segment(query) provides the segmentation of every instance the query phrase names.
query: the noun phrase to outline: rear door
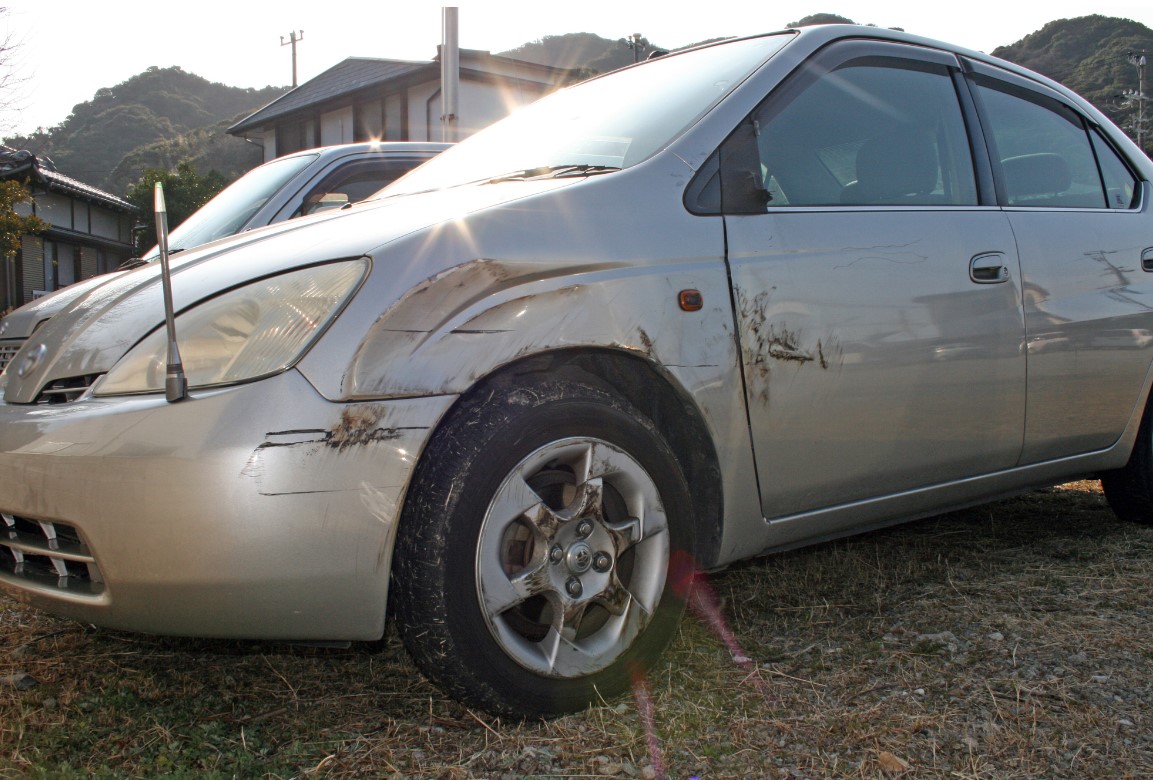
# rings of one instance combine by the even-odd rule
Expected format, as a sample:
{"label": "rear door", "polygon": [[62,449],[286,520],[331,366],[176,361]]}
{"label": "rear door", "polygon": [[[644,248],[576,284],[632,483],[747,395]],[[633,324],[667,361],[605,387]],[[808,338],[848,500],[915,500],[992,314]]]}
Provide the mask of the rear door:
{"label": "rear door", "polygon": [[[1021,452],[1025,409],[1024,330],[1017,251],[1009,222],[992,200],[988,168],[975,167],[961,104],[967,97],[955,56],[901,44],[849,41],[828,48],[773,93],[730,138],[721,152],[722,198],[748,408],[765,518],[776,519],[935,485],[1014,466]],[[850,521],[843,512],[830,528],[810,527],[812,534],[836,531]]]}
{"label": "rear door", "polygon": [[1138,179],[1104,132],[1055,91],[991,66],[975,63],[972,81],[988,143],[999,197],[1017,241],[1021,263],[1028,350],[1028,391],[1023,465],[1104,449],[1115,442],[1134,413],[1153,353],[1153,222]]}

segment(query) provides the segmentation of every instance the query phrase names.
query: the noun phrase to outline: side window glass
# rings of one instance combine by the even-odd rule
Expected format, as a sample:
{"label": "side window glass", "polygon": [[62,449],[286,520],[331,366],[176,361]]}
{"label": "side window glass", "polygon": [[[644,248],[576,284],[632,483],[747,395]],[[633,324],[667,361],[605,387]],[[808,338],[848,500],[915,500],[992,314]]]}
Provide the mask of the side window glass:
{"label": "side window glass", "polygon": [[300,206],[292,216],[293,218],[336,208],[365,199],[401,176],[417,163],[405,165],[392,161],[367,159],[346,165],[329,175],[305,195]]}
{"label": "side window glass", "polygon": [[907,60],[874,57],[851,61],[821,76],[790,98],[769,99],[753,116],[760,170],[755,172],[770,208],[794,206],[973,205],[977,203],[975,180],[965,126],[950,72],[946,67]]}
{"label": "side window glass", "polygon": [[1090,133],[1105,187],[1107,207],[1117,209],[1128,209],[1136,206],[1138,192],[1137,181],[1128,167],[1109,144],[1095,130]]}
{"label": "side window glass", "polygon": [[1047,98],[1002,90],[985,84],[977,84],[987,130],[991,136],[994,164],[999,162],[1006,205],[1051,208],[1106,208],[1105,197],[1089,137],[1079,116],[1066,106]]}

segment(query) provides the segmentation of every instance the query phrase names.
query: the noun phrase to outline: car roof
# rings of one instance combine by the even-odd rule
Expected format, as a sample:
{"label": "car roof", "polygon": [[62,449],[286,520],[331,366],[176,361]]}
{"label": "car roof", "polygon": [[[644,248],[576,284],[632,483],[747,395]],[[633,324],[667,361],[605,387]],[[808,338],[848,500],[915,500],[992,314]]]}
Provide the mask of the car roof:
{"label": "car roof", "polygon": [[433,155],[449,148],[453,144],[427,141],[389,141],[385,142],[371,141],[318,147],[294,152],[273,159],[277,160],[309,155],[319,155],[321,160],[353,154],[366,154],[379,153],[386,156]]}

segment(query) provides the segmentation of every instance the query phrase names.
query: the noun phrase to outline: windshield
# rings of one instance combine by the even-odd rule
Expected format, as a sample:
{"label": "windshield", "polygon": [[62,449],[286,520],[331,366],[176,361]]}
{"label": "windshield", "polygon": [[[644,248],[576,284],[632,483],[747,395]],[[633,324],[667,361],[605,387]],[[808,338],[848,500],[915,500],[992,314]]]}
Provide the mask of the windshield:
{"label": "windshield", "polygon": [[555,169],[570,172],[581,166],[589,166],[584,172],[593,173],[635,165],[669,144],[791,38],[787,33],[735,41],[670,55],[562,90],[521,110],[465,140],[382,191],[380,198],[497,178],[532,177]]}
{"label": "windshield", "polygon": [[[169,251],[173,252],[194,247],[239,232],[259,209],[289,181],[318,158],[318,154],[306,154],[276,159],[253,169],[219,193],[172,231],[169,237]],[[155,246],[143,255],[146,260],[156,259],[160,251]]]}

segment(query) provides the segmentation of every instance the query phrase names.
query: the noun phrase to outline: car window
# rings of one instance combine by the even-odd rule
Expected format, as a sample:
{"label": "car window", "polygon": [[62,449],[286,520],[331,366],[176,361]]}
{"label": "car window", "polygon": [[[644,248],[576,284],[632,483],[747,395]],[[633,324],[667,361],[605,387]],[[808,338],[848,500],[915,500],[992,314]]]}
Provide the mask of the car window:
{"label": "car window", "polygon": [[1051,208],[1107,208],[1105,193],[1088,132],[1080,116],[1070,108],[1050,98],[983,78],[976,85],[982,108],[982,119],[985,126],[995,168],[999,163],[1001,196],[1005,205]]}
{"label": "car window", "polygon": [[1137,181],[1129,168],[1097,130],[1092,130],[1091,137],[1105,187],[1108,208],[1128,209],[1136,206],[1138,193]]}
{"label": "car window", "polygon": [[772,96],[753,116],[760,178],[770,207],[910,205],[976,205],[977,193],[965,126],[952,78],[946,66],[891,58],[872,57],[851,61],[820,76],[800,92],[776,101]]}
{"label": "car window", "polygon": [[416,162],[388,161],[377,158],[359,160],[347,163],[324,178],[320,183],[309,189],[293,214],[292,218],[337,208],[366,199],[413,168]]}
{"label": "car window", "polygon": [[640,163],[668,144],[712,108],[790,40],[793,34],[775,34],[675,53],[561,90],[517,111],[443,153],[381,194],[387,197],[454,186],[496,178],[504,182],[510,174],[557,168],[626,168]]}
{"label": "car window", "polygon": [[[174,229],[169,236],[168,247],[171,252],[194,247],[238,232],[290,181],[318,159],[318,154],[304,154],[275,159],[254,169],[223,190]],[[155,246],[143,255],[146,260],[159,257],[159,249]]]}

